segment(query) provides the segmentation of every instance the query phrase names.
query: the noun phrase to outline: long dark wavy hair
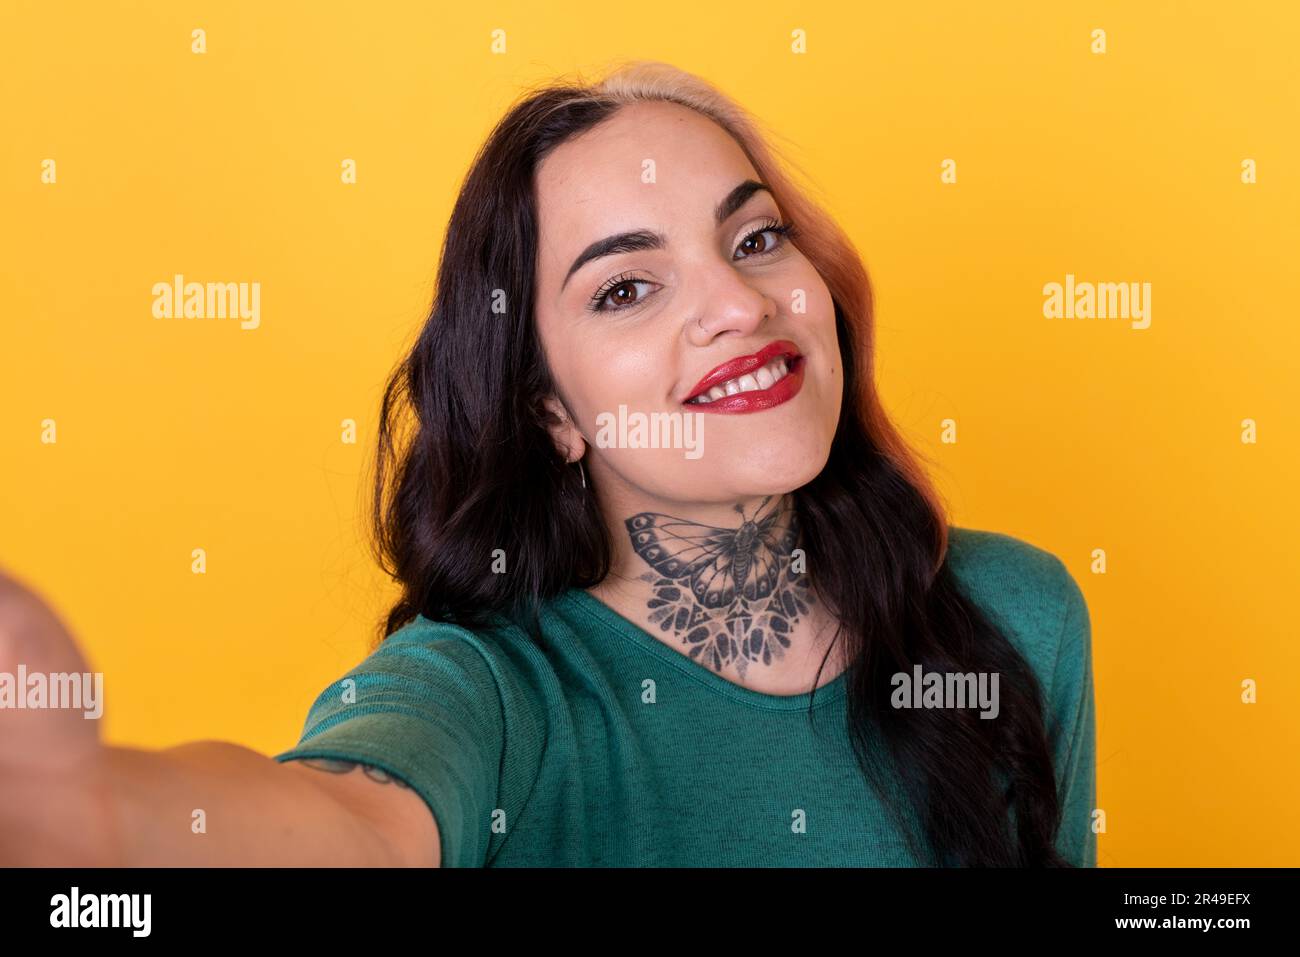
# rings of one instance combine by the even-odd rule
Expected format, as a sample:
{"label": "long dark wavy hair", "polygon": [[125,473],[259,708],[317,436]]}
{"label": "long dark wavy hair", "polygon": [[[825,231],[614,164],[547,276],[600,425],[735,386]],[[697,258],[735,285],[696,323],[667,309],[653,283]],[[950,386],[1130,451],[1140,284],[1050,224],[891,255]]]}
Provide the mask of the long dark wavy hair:
{"label": "long dark wavy hair", "polygon": [[[949,566],[946,509],[915,456],[884,412],[874,384],[872,292],[862,260],[836,223],[792,183],[754,119],[709,83],[667,64],[633,60],[594,83],[563,79],[525,93],[488,135],[463,183],[446,231],[431,311],[415,343],[387,382],[381,409],[372,516],[376,558],[403,590],[381,626],[380,642],[418,615],[476,627],[499,615],[533,622],[542,603],[568,589],[594,586],[608,575],[613,551],[594,496],[555,448],[542,399],[556,391],[532,316],[539,227],[533,173],[553,148],[609,118],[623,105],[645,99],[678,102],[718,122],[739,143],[787,217],[799,223],[798,248],[817,268],[832,294],[845,379],[842,413],[825,468],[813,481],[792,493],[811,583],[840,625],[835,641],[846,641],[848,729],[861,770],[886,803],[917,858],[932,865],[1066,866],[1053,844],[1061,819],[1038,682],[1022,655],[960,590]],[[890,677],[918,664],[928,671],[1000,674],[1000,715],[982,721],[974,709],[897,709],[889,706]],[[488,574],[496,548],[508,555],[510,574]],[[901,813],[900,800],[911,804],[913,818]]]}

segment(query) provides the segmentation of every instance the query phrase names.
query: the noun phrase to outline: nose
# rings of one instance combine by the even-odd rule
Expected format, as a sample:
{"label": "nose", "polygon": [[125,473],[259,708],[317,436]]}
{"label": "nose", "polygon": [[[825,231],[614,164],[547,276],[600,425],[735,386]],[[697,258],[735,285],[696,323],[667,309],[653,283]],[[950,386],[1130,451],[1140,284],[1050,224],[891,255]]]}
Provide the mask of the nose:
{"label": "nose", "polygon": [[731,268],[724,265],[700,301],[701,305],[686,317],[684,333],[691,345],[706,346],[720,336],[732,334],[742,337],[751,335],[777,314],[777,304],[771,297],[748,282]]}

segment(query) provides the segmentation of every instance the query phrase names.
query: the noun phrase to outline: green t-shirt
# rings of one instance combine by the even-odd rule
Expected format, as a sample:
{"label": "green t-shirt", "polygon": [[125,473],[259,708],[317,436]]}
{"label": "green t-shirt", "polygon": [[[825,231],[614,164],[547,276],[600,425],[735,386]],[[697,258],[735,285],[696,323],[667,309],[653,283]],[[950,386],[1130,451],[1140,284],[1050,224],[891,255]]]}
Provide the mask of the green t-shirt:
{"label": "green t-shirt", "polygon": [[[808,694],[777,696],[741,687],[663,643],[583,590],[573,589],[548,603],[541,618],[543,646],[508,622],[477,631],[419,617],[390,636],[358,666],[322,692],[311,707],[298,745],[274,759],[325,757],[369,763],[403,779],[426,801],[439,827],[443,866],[910,866],[918,863],[854,759],[845,723],[845,675],[816,690],[811,720]],[[949,563],[964,591],[997,623],[1031,664],[1047,697],[1046,721],[1064,813],[1058,848],[1071,863],[1095,867],[1095,729],[1089,612],[1079,587],[1062,562],[1050,553],[1000,533],[950,527]]]}

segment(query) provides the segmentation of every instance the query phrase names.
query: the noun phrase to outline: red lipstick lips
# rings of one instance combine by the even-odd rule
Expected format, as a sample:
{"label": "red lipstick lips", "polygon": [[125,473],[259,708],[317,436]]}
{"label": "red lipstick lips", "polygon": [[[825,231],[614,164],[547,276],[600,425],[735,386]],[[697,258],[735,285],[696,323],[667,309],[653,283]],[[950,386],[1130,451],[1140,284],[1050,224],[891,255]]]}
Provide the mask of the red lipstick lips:
{"label": "red lipstick lips", "polygon": [[[786,402],[798,393],[802,385],[805,361],[795,344],[788,340],[777,340],[755,354],[734,358],[710,371],[691,391],[683,401],[691,411],[727,414],[742,414],[761,411]],[[727,381],[757,371],[777,357],[785,357],[788,372],[783,377],[767,388],[736,393],[716,399],[693,404],[688,401]]]}

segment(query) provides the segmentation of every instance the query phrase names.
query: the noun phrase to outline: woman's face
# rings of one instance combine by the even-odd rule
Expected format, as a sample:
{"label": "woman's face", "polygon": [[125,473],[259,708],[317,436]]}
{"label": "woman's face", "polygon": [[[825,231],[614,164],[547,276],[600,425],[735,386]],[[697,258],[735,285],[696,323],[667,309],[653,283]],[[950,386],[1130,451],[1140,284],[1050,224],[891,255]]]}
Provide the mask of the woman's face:
{"label": "woman's face", "polygon": [[[648,498],[664,503],[728,505],[754,497],[791,491],[812,480],[825,465],[840,413],[843,382],[831,294],[816,269],[780,231],[783,213],[766,189],[741,186],[760,178],[739,145],[714,122],[678,104],[646,102],[623,107],[609,120],[554,150],[538,168],[536,183],[540,222],[536,315],[543,347],[560,396],[582,435],[558,429],[557,438],[576,457],[586,447],[585,467],[602,493],[640,509]],[[639,235],[602,251],[601,242],[628,232]],[[703,403],[687,402],[702,391]]]}

